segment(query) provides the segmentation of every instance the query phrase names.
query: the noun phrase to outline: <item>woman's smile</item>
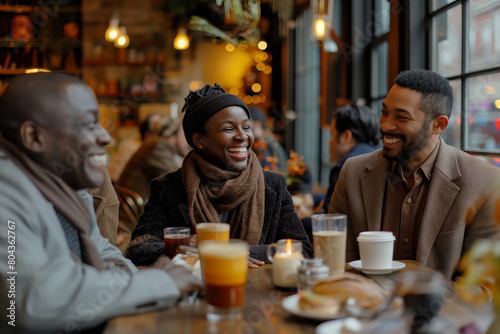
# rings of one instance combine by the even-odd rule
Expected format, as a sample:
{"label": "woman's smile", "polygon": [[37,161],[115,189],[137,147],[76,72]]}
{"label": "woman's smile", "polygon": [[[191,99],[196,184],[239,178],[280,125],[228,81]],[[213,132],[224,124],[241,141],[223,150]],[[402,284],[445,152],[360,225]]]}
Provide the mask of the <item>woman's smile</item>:
{"label": "woman's smile", "polygon": [[243,108],[236,106],[231,106],[223,109],[207,120],[204,126],[205,130],[205,134],[201,134],[195,133],[195,141],[205,158],[213,164],[224,170],[242,171],[247,167],[249,151],[253,144],[254,140],[254,136],[251,130],[249,117]]}

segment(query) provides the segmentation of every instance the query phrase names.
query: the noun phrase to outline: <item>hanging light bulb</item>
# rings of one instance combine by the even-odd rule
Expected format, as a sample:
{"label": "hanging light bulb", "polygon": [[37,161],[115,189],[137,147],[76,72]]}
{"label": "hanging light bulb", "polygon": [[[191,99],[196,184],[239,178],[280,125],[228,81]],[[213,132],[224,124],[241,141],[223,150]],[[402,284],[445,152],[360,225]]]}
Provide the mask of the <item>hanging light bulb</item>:
{"label": "hanging light bulb", "polygon": [[312,25],[311,33],[311,37],[322,41],[326,39],[327,35],[329,35],[332,28],[332,21],[334,4],[334,0],[311,0]]}
{"label": "hanging light bulb", "polygon": [[189,48],[189,39],[187,35],[187,29],[183,27],[179,27],[181,28],[178,28],[177,34],[174,40],[174,48],[178,50],[184,50],[188,48]]}
{"label": "hanging light bulb", "polygon": [[317,39],[322,40],[324,39],[326,30],[326,23],[323,17],[323,15],[319,15],[315,22],[315,29],[314,31]]}
{"label": "hanging light bulb", "polygon": [[113,16],[110,20],[109,25],[105,33],[105,37],[106,41],[111,42],[113,42],[118,36],[120,32],[119,25],[119,20],[117,16]]}
{"label": "hanging light bulb", "polygon": [[126,27],[122,26],[121,28],[120,26],[120,32],[118,36],[114,41],[114,43],[115,47],[120,48],[124,48],[128,47],[130,42],[127,34],[127,30]]}

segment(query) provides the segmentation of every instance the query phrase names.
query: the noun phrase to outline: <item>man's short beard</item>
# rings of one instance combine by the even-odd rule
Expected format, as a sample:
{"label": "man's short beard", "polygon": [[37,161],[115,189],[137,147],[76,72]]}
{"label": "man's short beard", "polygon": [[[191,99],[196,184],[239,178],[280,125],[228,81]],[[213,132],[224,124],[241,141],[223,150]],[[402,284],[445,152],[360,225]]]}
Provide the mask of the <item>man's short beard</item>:
{"label": "man's short beard", "polygon": [[401,152],[395,156],[388,155],[383,151],[383,155],[387,160],[391,162],[396,161],[403,164],[407,163],[412,157],[423,149],[427,144],[429,140],[430,127],[429,126],[432,120],[429,116],[426,116],[425,122],[420,130],[413,137],[408,140],[408,137],[404,137],[405,140]]}

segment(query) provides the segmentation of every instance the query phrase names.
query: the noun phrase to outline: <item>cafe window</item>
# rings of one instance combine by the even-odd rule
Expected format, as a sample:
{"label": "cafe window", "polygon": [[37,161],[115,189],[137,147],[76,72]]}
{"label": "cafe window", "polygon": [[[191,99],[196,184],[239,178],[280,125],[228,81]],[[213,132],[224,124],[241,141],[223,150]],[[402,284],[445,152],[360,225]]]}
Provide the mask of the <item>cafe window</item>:
{"label": "cafe window", "polygon": [[499,0],[464,0],[460,1],[440,0],[430,0],[428,17],[430,24],[429,36],[430,48],[430,65],[432,70],[438,72],[449,80],[453,88],[454,94],[454,103],[452,115],[448,127],[443,134],[443,138],[447,143],[473,154],[480,154],[485,156],[496,165],[500,165],[500,4]]}
{"label": "cafe window", "polygon": [[374,0],[373,5],[373,35],[374,37],[371,43],[371,74],[370,97],[372,110],[379,116],[382,104],[388,92],[388,35],[390,27],[390,3],[386,0]]}
{"label": "cafe window", "polygon": [[312,182],[318,182],[318,175],[320,156],[319,150],[310,149],[313,147],[320,147],[320,136],[310,134],[318,134],[317,130],[320,125],[320,107],[319,103],[320,91],[320,43],[311,39],[311,11],[308,9],[296,18],[295,51],[295,85],[294,100],[296,116],[296,121],[294,125],[295,142],[293,144],[294,150],[303,156],[308,165],[308,169],[312,175]]}

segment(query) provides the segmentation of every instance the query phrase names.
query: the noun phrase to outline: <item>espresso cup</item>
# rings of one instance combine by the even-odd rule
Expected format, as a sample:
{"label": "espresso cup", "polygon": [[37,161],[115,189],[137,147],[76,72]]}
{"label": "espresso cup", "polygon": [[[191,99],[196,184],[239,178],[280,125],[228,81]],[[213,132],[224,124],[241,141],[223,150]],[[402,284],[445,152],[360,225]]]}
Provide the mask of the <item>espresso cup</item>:
{"label": "espresso cup", "polygon": [[362,268],[367,269],[386,269],[392,267],[393,254],[395,237],[392,232],[380,231],[369,231],[365,232],[361,232],[357,239],[359,246]]}

